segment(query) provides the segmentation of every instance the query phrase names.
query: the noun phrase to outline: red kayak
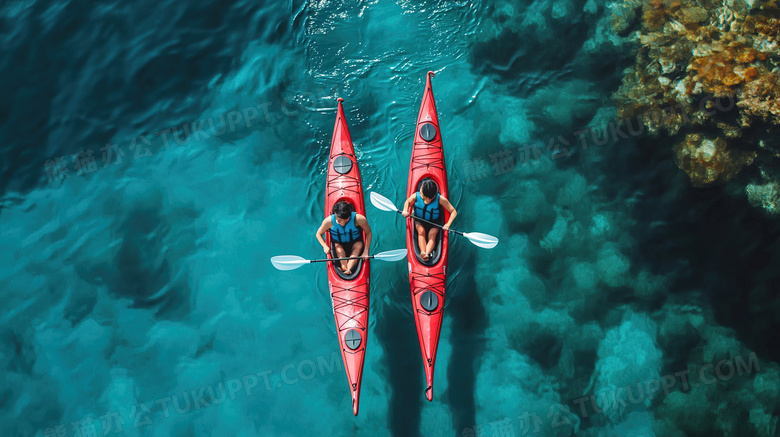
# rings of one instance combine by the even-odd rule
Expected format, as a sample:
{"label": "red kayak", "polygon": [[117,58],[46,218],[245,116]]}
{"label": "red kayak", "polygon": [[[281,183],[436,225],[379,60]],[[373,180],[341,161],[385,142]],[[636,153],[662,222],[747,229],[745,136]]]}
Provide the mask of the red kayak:
{"label": "red kayak", "polygon": [[[407,245],[411,291],[415,319],[423,360],[427,382],[426,395],[428,400],[432,401],[432,391],[434,368],[442,321],[445,295],[446,271],[448,256],[448,234],[439,230],[433,256],[426,262],[421,257],[413,218],[407,218]],[[431,83],[432,72],[428,72],[424,94],[416,126],[407,191],[407,198],[419,191],[419,183],[426,178],[432,178],[438,185],[441,196],[448,198],[447,176],[438,119]],[[444,222],[449,219],[449,212],[442,208]]]}
{"label": "red kayak", "polygon": [[[369,261],[360,260],[351,275],[346,276],[336,264],[336,261],[327,263],[328,279],[339,342],[352,398],[354,416],[358,414],[359,398],[365,354],[369,314]],[[361,179],[349,131],[344,115],[342,104],[343,99],[339,98],[337,116],[332,141],[328,166],[325,205],[325,217],[331,216],[332,207],[337,201],[344,200],[352,204],[356,213],[365,215],[365,211]],[[325,238],[331,249],[331,253],[336,254],[329,231]]]}

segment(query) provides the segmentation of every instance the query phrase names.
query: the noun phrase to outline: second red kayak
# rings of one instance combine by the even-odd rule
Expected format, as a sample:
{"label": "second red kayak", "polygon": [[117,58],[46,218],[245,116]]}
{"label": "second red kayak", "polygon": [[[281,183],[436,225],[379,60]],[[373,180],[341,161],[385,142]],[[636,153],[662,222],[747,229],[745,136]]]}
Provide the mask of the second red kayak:
{"label": "second red kayak", "polygon": [[[446,273],[448,258],[448,232],[438,232],[433,256],[427,261],[422,259],[418,245],[414,220],[407,218],[407,237],[408,267],[415,321],[424,365],[427,385],[425,392],[428,400],[432,400],[432,392],[434,369],[442,322],[445,295]],[[413,145],[407,191],[407,198],[416,193],[423,179],[430,178],[436,182],[441,196],[448,198],[448,186],[441,134],[431,82],[434,72],[428,72],[422,102],[417,121]],[[449,212],[442,207],[443,221],[449,220]]]}

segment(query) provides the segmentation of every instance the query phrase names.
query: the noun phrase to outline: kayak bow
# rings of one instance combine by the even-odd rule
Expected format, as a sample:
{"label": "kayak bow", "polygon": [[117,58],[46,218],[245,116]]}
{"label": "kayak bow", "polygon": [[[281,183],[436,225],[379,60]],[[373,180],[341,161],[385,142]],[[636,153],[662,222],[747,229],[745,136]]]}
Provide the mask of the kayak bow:
{"label": "kayak bow", "polygon": [[[364,362],[369,314],[369,260],[359,260],[352,274],[346,277],[337,265],[337,261],[327,262],[328,279],[341,352],[352,398],[353,414],[358,415],[359,399]],[[365,214],[362,184],[351,138],[344,115],[342,104],[343,99],[338,98],[338,107],[328,164],[325,204],[325,217],[329,217],[334,204],[343,199],[352,204],[358,214]],[[326,239],[331,248],[331,253],[336,253],[328,231]]]}

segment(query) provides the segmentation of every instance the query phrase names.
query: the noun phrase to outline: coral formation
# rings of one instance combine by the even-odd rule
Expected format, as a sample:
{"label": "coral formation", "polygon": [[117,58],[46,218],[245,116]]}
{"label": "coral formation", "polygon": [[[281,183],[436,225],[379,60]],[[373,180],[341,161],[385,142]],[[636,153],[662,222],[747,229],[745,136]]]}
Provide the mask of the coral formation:
{"label": "coral formation", "polygon": [[702,186],[716,182],[728,180],[738,173],[743,166],[751,164],[755,156],[755,152],[736,151],[728,148],[726,140],[720,137],[713,139],[707,138],[697,133],[687,135],[683,141],[675,146],[676,155],[678,166],[686,172],[695,186]]}
{"label": "coral formation", "polygon": [[[758,145],[780,134],[780,18],[780,12],[775,1],[730,0],[723,2],[704,0],[649,0],[638,2],[631,0],[614,9],[612,27],[617,34],[627,34],[639,47],[634,66],[627,70],[621,87],[614,95],[620,119],[640,118],[651,134],[672,136],[678,165],[689,175],[694,186],[703,186],[724,182],[752,163],[764,165],[777,157],[777,151]],[[758,184],[772,183],[777,180],[762,174],[766,178]],[[624,8],[633,8],[633,12],[626,12]]]}
{"label": "coral formation", "polygon": [[750,184],[746,187],[749,202],[754,206],[761,207],[771,214],[775,215],[780,214],[780,185],[776,182],[772,181],[762,185]]}

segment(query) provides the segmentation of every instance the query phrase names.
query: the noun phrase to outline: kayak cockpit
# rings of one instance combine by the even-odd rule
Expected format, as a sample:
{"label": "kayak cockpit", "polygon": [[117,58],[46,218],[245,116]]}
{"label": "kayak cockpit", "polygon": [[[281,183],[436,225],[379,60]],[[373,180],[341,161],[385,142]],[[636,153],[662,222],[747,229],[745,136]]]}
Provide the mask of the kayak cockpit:
{"label": "kayak cockpit", "polygon": [[[341,261],[332,261],[334,270],[339,277],[344,280],[354,280],[362,271],[364,260],[360,258],[353,268],[352,273],[348,275],[344,273],[341,267]],[[348,257],[351,255],[352,247],[354,243],[341,244],[345,251],[345,256]],[[334,258],[338,257],[335,243],[331,237],[330,239],[331,257]],[[354,204],[348,197],[343,199],[339,199],[345,201],[349,204],[352,211],[357,211]],[[361,233],[359,241],[365,242],[365,234],[361,228]]]}
{"label": "kayak cockpit", "polygon": [[[332,261],[333,266],[334,270],[339,277],[344,280],[354,280],[360,273],[363,267],[364,260],[360,259],[355,265],[351,274],[347,275],[342,271],[341,266],[341,261]],[[330,247],[331,245],[331,254],[336,258],[336,250],[335,243],[331,240]],[[346,256],[350,256],[351,246],[352,245],[348,244],[344,247],[346,252]]]}
{"label": "kayak cockpit", "polygon": [[443,231],[440,229],[435,238],[436,238],[434,245],[433,255],[427,262],[421,257],[419,243],[416,228],[414,232],[413,244],[416,257],[419,263],[426,266],[431,266],[436,265],[439,261],[441,257],[442,253],[442,242],[443,240],[442,235]]}
{"label": "kayak cockpit", "polygon": [[[436,227],[426,222],[419,222],[415,220],[413,230],[413,244],[416,258],[422,265],[429,266],[436,265],[440,260],[442,252],[443,230],[439,228],[435,238],[433,253],[433,256],[426,261],[421,257],[419,244],[419,240],[416,228],[417,223],[422,224],[426,230],[426,241],[427,239],[427,234],[431,229]],[[440,219],[435,221],[436,222],[442,224],[444,223],[445,209],[439,204],[439,215]],[[424,177],[417,185],[417,191],[419,191]]]}

